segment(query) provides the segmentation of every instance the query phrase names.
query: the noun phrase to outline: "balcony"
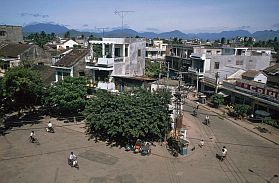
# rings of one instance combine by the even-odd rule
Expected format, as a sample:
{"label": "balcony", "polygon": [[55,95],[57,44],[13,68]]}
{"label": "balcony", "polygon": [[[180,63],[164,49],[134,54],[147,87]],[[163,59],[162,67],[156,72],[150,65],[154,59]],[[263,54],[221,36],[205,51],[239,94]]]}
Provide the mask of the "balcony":
{"label": "balcony", "polygon": [[115,84],[112,82],[107,82],[99,81],[97,84],[97,88],[107,90],[115,90]]}

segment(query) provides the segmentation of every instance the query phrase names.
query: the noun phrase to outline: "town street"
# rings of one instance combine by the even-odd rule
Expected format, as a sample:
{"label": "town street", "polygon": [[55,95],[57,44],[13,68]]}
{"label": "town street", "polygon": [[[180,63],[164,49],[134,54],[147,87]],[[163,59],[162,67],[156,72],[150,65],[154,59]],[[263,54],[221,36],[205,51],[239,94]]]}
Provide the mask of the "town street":
{"label": "town street", "polygon": [[[201,108],[199,110],[199,114],[197,118],[192,116],[192,105],[186,104],[184,108],[185,123],[188,129],[188,136],[191,142],[191,149],[188,149],[188,155],[175,158],[168,153],[164,146],[157,145],[156,147],[152,147],[152,155],[144,157],[138,154],[134,154],[131,152],[125,152],[123,148],[112,147],[102,142],[96,143],[78,130],[78,125],[72,124],[68,127],[66,126],[58,127],[57,124],[65,125],[52,119],[56,133],[45,133],[45,127],[49,118],[43,119],[41,123],[33,125],[26,125],[14,128],[5,135],[0,137],[0,162],[1,170],[0,172],[1,182],[10,183],[32,183],[38,182],[42,183],[57,182],[90,182],[94,183],[107,182],[114,182],[118,183],[127,182],[163,182],[170,183],[195,182],[199,183],[208,182],[220,183],[229,182],[246,182],[255,183],[274,182],[279,181],[279,178],[273,176],[279,173],[279,147],[276,145],[248,131]],[[67,163],[67,158],[72,150],[77,154],[80,167],[79,170],[69,167]],[[228,150],[228,157],[222,162],[215,158],[216,153],[220,153],[220,149],[225,145]],[[29,133],[32,128],[39,138],[40,145],[33,144],[28,142]],[[210,127],[201,123],[205,116],[205,114],[209,114],[211,122]],[[205,142],[204,148],[199,148],[198,143],[202,137]]]}

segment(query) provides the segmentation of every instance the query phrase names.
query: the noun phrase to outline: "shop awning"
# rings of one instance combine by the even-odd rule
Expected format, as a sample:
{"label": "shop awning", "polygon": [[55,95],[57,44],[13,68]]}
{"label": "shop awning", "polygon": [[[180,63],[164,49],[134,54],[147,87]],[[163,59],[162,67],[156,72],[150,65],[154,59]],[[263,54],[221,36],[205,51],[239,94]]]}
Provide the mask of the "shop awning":
{"label": "shop awning", "polygon": [[224,96],[222,97],[227,97],[230,96],[222,92],[219,92],[218,94]]}

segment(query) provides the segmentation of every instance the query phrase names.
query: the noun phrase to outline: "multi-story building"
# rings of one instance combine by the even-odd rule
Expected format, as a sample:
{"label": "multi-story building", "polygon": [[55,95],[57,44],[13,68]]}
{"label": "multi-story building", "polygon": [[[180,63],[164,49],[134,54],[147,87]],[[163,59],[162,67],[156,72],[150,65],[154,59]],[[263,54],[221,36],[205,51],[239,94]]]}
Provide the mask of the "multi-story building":
{"label": "multi-story building", "polygon": [[[91,71],[92,78],[92,82],[96,83],[98,88],[123,91],[125,86],[122,81],[125,79],[130,79],[144,76],[145,62],[145,40],[137,38],[103,38],[102,41],[89,41],[91,53],[86,59],[86,68]],[[98,46],[102,50],[98,54]],[[119,85],[115,85],[115,83],[119,83]]]}
{"label": "multi-story building", "polygon": [[149,40],[146,45],[146,58],[147,58],[154,61],[159,61],[164,60],[166,55],[167,47],[168,44],[164,43],[163,44],[163,40]]}
{"label": "multi-story building", "polygon": [[15,43],[13,44],[19,43],[23,43],[23,39],[22,28],[21,26],[3,25],[0,25],[0,44],[3,43]]}
{"label": "multi-story building", "polygon": [[220,85],[222,85],[222,81],[226,78],[230,76],[240,70],[245,70],[243,71],[252,70],[262,70],[268,67],[272,64],[272,59],[271,50],[263,49],[259,52],[255,49],[251,48],[239,48],[226,47],[222,48],[216,48],[212,49],[200,48],[202,49],[200,53],[195,52],[191,54],[191,67],[188,68],[189,74],[189,81],[193,83],[197,83],[198,89],[203,92],[209,90],[213,90]]}

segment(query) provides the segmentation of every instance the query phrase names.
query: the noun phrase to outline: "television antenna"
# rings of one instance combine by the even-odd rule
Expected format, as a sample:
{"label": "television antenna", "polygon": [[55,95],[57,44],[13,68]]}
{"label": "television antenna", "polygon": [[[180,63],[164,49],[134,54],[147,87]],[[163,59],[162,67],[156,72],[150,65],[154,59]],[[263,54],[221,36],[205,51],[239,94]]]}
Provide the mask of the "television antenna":
{"label": "television antenna", "polygon": [[121,11],[116,10],[115,9],[114,14],[120,16],[122,21],[122,34],[123,36],[123,31],[124,19],[125,15],[129,14],[127,13],[132,13],[136,11],[125,10],[121,10]]}
{"label": "television antenna", "polygon": [[107,27],[95,27],[95,29],[100,30],[102,30],[102,36],[104,39],[104,34],[106,29],[110,29]]}

